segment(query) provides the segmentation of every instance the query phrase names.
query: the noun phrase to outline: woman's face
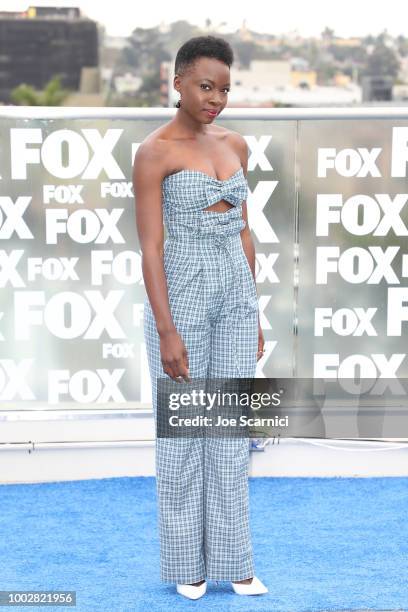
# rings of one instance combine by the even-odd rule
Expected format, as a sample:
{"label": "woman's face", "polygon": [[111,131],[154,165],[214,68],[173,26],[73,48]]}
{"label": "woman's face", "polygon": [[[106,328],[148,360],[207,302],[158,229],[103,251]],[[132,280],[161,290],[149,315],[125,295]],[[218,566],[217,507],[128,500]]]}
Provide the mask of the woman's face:
{"label": "woman's face", "polygon": [[[228,92],[230,88],[230,69],[226,64],[214,58],[201,57],[196,60],[183,76],[177,74],[174,78],[174,85],[181,95],[181,109],[186,112],[196,120],[202,123],[211,123],[227,104]],[[207,112],[212,110],[214,114]]]}

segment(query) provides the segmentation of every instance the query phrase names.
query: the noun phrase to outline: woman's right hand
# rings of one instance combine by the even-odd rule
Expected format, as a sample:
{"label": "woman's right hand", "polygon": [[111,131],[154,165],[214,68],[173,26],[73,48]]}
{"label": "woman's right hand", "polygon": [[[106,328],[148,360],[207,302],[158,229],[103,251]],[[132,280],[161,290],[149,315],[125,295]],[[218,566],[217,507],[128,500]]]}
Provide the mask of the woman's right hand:
{"label": "woman's right hand", "polygon": [[186,382],[190,381],[189,367],[187,350],[183,341],[178,332],[175,330],[160,336],[160,349],[162,365],[165,373],[176,382],[182,382],[182,378]]}

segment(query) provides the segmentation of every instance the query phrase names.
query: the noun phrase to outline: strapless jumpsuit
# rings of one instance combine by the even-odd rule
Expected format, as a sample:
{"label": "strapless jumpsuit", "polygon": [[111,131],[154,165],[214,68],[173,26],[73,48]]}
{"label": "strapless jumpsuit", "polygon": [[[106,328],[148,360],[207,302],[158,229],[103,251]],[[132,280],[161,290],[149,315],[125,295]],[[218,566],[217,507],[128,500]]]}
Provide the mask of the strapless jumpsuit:
{"label": "strapless jumpsuit", "polygon": [[[246,224],[242,216],[242,204],[248,194],[248,185],[242,167],[226,180],[218,180],[198,170],[182,170],[165,177],[162,184],[163,215],[168,235],[164,245],[164,263],[170,307],[174,323],[187,349],[191,378],[254,377],[257,363],[258,337],[258,304],[256,286],[239,234]],[[160,578],[163,582],[192,583],[207,579],[239,581],[254,575],[254,566],[250,527],[248,490],[249,438],[162,438],[156,436],[156,481],[160,551]],[[149,299],[146,295],[144,306],[144,334],[151,381],[154,419],[157,428],[157,377],[169,378],[162,368],[159,337]],[[233,205],[225,212],[207,211],[203,209],[223,199]]]}

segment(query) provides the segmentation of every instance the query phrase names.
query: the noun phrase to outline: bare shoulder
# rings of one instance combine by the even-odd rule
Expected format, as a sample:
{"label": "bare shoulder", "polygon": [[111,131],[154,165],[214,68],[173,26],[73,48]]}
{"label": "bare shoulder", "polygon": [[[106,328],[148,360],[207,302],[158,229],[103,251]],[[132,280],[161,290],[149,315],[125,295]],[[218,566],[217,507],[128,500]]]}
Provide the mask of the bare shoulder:
{"label": "bare shoulder", "polygon": [[246,139],[238,132],[234,130],[229,129],[227,132],[227,137],[229,141],[239,155],[247,158],[248,151],[248,147]]}
{"label": "bare shoulder", "polygon": [[166,174],[167,169],[168,151],[169,142],[166,136],[166,126],[161,126],[149,134],[138,146],[134,159],[134,176],[143,175],[147,170],[151,179],[157,179],[161,181]]}
{"label": "bare shoulder", "polygon": [[222,132],[220,132],[220,135],[228,145],[233,152],[240,158],[242,165],[246,173],[248,160],[249,152],[248,145],[246,139],[238,132],[234,130],[223,128],[221,128]]}
{"label": "bare shoulder", "polygon": [[244,137],[238,132],[234,130],[228,129],[224,127],[213,125],[212,127],[213,131],[213,135],[228,144],[233,150],[241,159],[243,164],[247,162],[248,156],[248,146],[246,141]]}

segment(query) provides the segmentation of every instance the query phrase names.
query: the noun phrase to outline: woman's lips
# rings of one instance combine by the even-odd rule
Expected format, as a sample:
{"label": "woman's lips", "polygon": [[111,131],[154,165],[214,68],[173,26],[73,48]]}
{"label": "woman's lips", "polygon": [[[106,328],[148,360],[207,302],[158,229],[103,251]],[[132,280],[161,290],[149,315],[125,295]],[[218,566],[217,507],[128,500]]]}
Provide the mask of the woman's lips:
{"label": "woman's lips", "polygon": [[205,112],[211,117],[215,117],[218,113],[218,111],[212,111],[205,109],[204,108],[204,112]]}

